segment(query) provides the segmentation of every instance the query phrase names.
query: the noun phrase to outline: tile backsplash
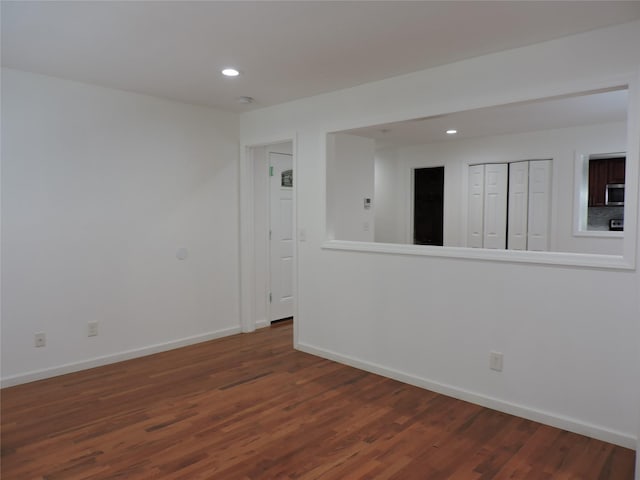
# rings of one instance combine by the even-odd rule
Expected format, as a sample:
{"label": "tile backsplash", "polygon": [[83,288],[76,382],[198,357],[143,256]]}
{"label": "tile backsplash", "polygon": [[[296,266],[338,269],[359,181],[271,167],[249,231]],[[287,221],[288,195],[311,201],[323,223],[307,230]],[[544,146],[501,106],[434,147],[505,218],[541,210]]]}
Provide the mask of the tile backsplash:
{"label": "tile backsplash", "polygon": [[588,207],[588,217],[587,221],[588,225],[587,230],[605,231],[609,231],[609,219],[624,219],[624,206],[608,206],[606,207]]}

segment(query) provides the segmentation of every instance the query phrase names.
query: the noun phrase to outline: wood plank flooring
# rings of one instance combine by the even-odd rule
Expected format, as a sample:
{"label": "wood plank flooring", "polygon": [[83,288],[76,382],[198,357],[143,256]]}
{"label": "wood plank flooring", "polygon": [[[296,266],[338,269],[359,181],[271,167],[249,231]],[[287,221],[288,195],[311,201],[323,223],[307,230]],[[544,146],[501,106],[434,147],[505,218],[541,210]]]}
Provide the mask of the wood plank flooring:
{"label": "wood plank flooring", "polygon": [[460,401],[292,350],[292,328],[290,322],[253,333],[233,336],[143,358],[5,389],[2,395],[2,479],[216,479],[227,480],[279,479],[474,480],[555,479],[633,480],[634,451]]}

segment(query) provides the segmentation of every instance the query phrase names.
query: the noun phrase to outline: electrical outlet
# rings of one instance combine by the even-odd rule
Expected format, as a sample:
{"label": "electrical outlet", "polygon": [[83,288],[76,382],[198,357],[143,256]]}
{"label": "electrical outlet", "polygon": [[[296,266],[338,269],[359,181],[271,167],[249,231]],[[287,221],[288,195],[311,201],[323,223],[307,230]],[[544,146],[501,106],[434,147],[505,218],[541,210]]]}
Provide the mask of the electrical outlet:
{"label": "electrical outlet", "polygon": [[503,354],[500,352],[491,351],[493,352],[490,352],[490,363],[489,365],[491,370],[497,371],[500,372],[503,370]]}
{"label": "electrical outlet", "polygon": [[37,347],[45,347],[46,345],[46,334],[42,332],[39,332],[34,335],[34,346]]}
{"label": "electrical outlet", "polygon": [[99,335],[98,334],[98,322],[96,321],[91,321],[93,322],[88,322],[88,336],[90,337]]}

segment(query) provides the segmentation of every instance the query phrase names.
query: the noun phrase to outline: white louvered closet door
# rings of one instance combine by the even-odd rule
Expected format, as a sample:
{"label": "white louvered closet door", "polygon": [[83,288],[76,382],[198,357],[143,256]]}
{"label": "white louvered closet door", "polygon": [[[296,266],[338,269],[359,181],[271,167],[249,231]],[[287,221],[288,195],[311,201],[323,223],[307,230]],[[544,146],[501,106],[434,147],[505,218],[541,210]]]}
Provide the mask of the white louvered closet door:
{"label": "white louvered closet door", "polygon": [[467,239],[467,247],[482,248],[484,233],[483,227],[484,223],[484,189],[485,165],[474,165],[469,167],[468,188]]}
{"label": "white louvered closet door", "polygon": [[529,174],[529,198],[528,221],[528,250],[543,251],[548,251],[550,246],[550,223],[551,191],[552,160],[536,160],[530,161]]}
{"label": "white louvered closet door", "polygon": [[483,247],[491,249],[506,249],[507,209],[508,164],[506,164],[485,164],[484,214],[484,232]]}
{"label": "white louvered closet door", "polygon": [[529,195],[529,161],[509,163],[509,191],[508,214],[508,249],[515,250],[527,250],[528,217]]}

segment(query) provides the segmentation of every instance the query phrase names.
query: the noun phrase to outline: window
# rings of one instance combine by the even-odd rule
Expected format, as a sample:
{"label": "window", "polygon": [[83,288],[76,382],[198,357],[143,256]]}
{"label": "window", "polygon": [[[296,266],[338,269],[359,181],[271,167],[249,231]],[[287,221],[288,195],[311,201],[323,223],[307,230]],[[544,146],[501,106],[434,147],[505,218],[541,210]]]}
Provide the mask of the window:
{"label": "window", "polygon": [[[627,267],[634,263],[633,240],[636,224],[624,226],[625,213],[633,222],[633,205],[621,203],[620,198],[635,198],[638,186],[628,184],[628,172],[637,169],[637,152],[627,156],[627,142],[629,89],[625,85],[540,99],[327,133],[327,242],[324,247],[412,254],[602,266]],[[513,166],[528,165],[531,180],[531,166],[545,165],[545,208],[531,211],[531,190],[518,196],[511,190],[518,182],[510,182],[506,192],[507,202],[521,201],[521,209],[505,208],[510,217],[505,240],[497,243],[486,242],[470,244],[469,229],[476,226],[470,217],[481,211],[469,203],[471,166],[498,164]],[[415,245],[415,203],[414,194],[415,172],[444,165],[442,231],[442,245]],[[531,225],[541,218],[537,211],[549,214],[540,225],[546,226],[543,246],[530,242]],[[373,198],[372,209],[362,209],[362,198]],[[589,205],[589,183],[595,192]],[[564,256],[551,255],[544,250],[568,254]],[[593,178],[589,182],[589,164]],[[457,135],[447,134],[455,128]]]}
{"label": "window", "polygon": [[575,182],[577,191],[575,203],[576,207],[574,235],[578,236],[610,238],[622,238],[624,229],[626,164],[626,153],[622,152],[599,154],[579,154],[576,159]]}

